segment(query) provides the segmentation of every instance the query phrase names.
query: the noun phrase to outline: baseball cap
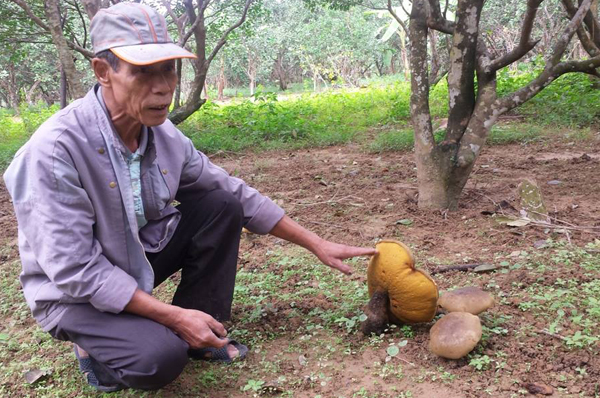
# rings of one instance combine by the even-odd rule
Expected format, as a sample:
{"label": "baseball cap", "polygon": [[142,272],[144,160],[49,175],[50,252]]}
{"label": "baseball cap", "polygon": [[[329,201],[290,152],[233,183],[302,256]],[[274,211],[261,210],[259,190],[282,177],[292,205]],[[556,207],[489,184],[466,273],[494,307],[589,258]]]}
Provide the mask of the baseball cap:
{"label": "baseball cap", "polygon": [[108,8],[100,9],[91,21],[91,38],[94,54],[110,49],[119,58],[134,65],[147,65],[167,60],[181,58],[198,58],[194,54],[173,43],[168,33],[165,18],[149,6],[141,4],[128,2],[121,2]]}

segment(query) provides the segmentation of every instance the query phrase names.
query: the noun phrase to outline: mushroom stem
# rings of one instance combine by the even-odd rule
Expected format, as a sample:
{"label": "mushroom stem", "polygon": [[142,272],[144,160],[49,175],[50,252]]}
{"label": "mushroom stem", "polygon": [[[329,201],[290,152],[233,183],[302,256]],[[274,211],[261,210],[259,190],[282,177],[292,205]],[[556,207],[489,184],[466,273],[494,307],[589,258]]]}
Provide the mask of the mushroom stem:
{"label": "mushroom stem", "polygon": [[362,333],[368,336],[373,333],[380,334],[384,331],[389,322],[388,314],[389,308],[389,296],[387,291],[379,291],[374,293],[364,311],[368,318],[362,323],[361,328]]}

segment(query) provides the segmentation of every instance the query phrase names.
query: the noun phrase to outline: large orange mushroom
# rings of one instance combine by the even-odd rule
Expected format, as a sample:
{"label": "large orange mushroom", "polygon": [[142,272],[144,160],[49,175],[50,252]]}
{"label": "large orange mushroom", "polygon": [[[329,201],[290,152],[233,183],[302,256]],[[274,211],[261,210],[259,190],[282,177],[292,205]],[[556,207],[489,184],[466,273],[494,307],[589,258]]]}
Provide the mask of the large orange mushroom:
{"label": "large orange mushroom", "polygon": [[438,297],[438,288],[432,278],[425,272],[416,268],[413,254],[407,246],[400,242],[392,240],[385,240],[378,243],[376,247],[378,254],[372,257],[367,271],[368,287],[371,300],[366,310],[367,318],[361,329],[365,334],[380,333],[389,322],[396,323],[413,323],[428,322],[432,320],[436,314]]}

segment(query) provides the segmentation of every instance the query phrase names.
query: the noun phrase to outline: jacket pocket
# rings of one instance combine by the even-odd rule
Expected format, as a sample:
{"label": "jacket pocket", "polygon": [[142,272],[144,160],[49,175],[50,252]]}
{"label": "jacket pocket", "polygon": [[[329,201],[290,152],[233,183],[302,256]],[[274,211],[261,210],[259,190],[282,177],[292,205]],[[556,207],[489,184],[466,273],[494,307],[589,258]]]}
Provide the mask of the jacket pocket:
{"label": "jacket pocket", "polygon": [[148,185],[150,196],[145,202],[146,208],[146,215],[149,220],[160,218],[161,212],[169,205],[170,205],[173,199],[172,193],[167,181],[159,165],[157,163],[154,168],[153,166],[144,177],[144,182]]}

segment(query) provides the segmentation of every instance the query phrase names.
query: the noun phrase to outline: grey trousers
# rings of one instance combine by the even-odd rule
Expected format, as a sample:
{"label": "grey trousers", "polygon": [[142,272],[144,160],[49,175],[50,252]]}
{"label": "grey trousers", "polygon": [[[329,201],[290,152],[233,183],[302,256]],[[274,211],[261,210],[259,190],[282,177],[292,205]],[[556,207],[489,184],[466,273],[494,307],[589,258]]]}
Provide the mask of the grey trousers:
{"label": "grey trousers", "polygon": [[[180,204],[178,208],[183,216],[172,239],[162,252],[147,255],[155,272],[155,285],[160,284],[177,270],[182,269],[182,278],[172,303],[181,307],[195,309],[208,313],[220,321],[229,320],[234,287],[241,229],[244,220],[241,205],[237,199],[225,191],[215,190],[208,193],[197,201]],[[114,314],[101,312],[89,304],[75,304],[69,306],[59,323],[50,333],[57,339],[72,341],[88,352],[92,360],[94,372],[102,385],[119,384],[132,388],[150,390],[161,388],[176,379],[188,361],[188,344],[168,328],[147,318],[127,313]]]}

